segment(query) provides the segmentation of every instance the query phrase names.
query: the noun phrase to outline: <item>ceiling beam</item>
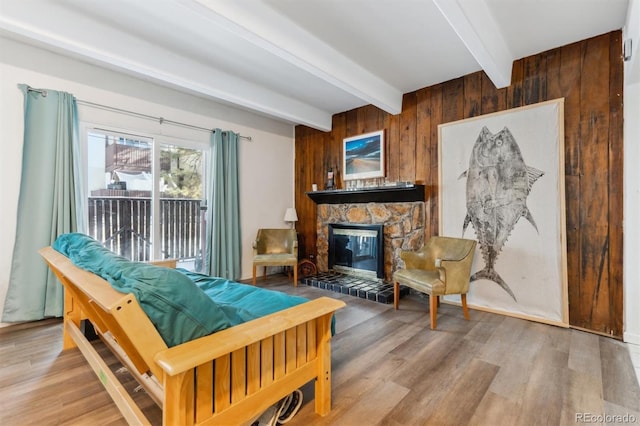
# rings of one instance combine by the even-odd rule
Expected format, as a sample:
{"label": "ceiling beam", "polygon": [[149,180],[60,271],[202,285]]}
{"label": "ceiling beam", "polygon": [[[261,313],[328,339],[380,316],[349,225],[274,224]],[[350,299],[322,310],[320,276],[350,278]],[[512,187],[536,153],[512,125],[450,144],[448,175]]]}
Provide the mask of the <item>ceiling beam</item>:
{"label": "ceiling beam", "polygon": [[[140,47],[130,42],[128,51],[124,52],[108,43],[109,36],[102,37],[104,43],[99,46],[95,44],[88,44],[81,38],[70,32],[65,34],[57,30],[32,26],[18,19],[13,19],[0,15],[0,34],[4,33],[18,40],[58,52],[100,66],[152,81],[162,85],[220,102],[221,101],[237,107],[256,112],[295,124],[302,124],[325,131],[331,130],[332,122],[331,113],[221,71],[210,68],[186,58],[176,58],[168,61],[167,52],[153,46],[146,46],[147,59],[144,63],[139,60]],[[149,54],[157,50],[155,55]]]}
{"label": "ceiling beam", "polygon": [[510,85],[512,66],[514,59],[499,29],[484,0],[432,0],[466,47],[497,88],[503,88]]}
{"label": "ceiling beam", "polygon": [[363,101],[364,104],[369,103],[391,114],[399,114],[402,109],[402,92],[366,69],[301,28],[269,7],[265,2],[253,2],[248,9],[245,2],[234,2],[223,0],[177,0],[182,4],[202,12],[217,25],[224,26],[225,29],[289,63]]}

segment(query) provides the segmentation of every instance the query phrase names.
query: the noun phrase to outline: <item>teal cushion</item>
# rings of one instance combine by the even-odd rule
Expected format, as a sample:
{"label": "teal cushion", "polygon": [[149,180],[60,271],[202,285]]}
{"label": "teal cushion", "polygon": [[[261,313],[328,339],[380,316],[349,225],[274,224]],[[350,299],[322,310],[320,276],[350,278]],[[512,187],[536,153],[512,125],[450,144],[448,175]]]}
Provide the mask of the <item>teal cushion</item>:
{"label": "teal cushion", "polygon": [[249,321],[307,302],[309,299],[299,296],[290,295],[285,293],[231,281],[223,278],[213,277],[181,269],[177,269],[190,279],[226,313],[233,326]]}
{"label": "teal cushion", "polygon": [[[187,276],[213,300],[227,315],[233,325],[239,324],[307,302],[309,299],[299,296],[291,295],[281,292],[239,283],[222,278],[213,277],[181,269],[177,269]],[[331,327],[332,337],[335,333],[335,316],[332,316]]]}
{"label": "teal cushion", "polygon": [[53,248],[65,255],[77,266],[100,276],[109,282],[115,290],[124,293],[133,293],[140,305],[169,347],[230,327],[232,323],[224,311],[212,300],[188,277],[176,270],[144,263],[134,262],[117,255],[107,249],[91,237],[78,233],[62,234],[53,244]]}

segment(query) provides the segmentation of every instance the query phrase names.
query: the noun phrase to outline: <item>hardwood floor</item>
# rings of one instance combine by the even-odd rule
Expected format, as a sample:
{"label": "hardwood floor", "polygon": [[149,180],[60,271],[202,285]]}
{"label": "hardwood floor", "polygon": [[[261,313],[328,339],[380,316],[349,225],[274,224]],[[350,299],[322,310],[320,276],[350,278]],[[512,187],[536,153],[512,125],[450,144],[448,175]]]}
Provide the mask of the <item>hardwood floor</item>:
{"label": "hardwood floor", "polygon": [[[313,383],[304,386],[305,402],[299,413],[288,425],[560,425],[575,424],[580,417],[607,415],[613,424],[618,416],[631,415],[640,424],[640,389],[626,345],[615,340],[576,330],[565,329],[472,310],[470,322],[465,320],[459,307],[442,304],[439,310],[438,330],[429,329],[428,300],[417,295],[402,298],[398,312],[392,306],[301,285],[295,290],[284,275],[272,275],[257,285],[311,298],[327,295],[344,300],[348,307],[338,311],[332,348],[333,376],[333,410],[324,418],[313,413]],[[0,330],[0,425],[126,425],[116,407],[78,350],[61,351],[61,322],[45,322],[32,328]],[[135,383],[125,371],[117,375],[154,424],[161,424],[161,412],[143,392],[132,393]],[[100,341],[95,344],[115,372],[120,365]]]}

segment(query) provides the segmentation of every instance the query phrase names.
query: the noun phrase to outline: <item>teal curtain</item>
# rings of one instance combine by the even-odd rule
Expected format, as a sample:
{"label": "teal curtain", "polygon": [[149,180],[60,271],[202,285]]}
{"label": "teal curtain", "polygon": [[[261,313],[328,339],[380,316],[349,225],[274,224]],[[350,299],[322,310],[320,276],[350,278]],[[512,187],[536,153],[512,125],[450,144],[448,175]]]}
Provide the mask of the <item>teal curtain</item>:
{"label": "teal curtain", "polygon": [[23,153],[16,235],[14,245],[9,284],[2,317],[2,322],[21,322],[61,316],[63,309],[63,289],[38,254],[40,248],[51,245],[59,234],[79,230],[78,217],[82,217],[82,207],[76,200],[82,200],[79,173],[79,162],[74,160],[74,155],[79,155],[76,99],[69,93],[46,90],[46,94],[31,90],[25,85],[17,85],[24,94],[24,130]]}
{"label": "teal curtain", "polygon": [[211,135],[211,158],[207,175],[207,205],[207,228],[206,237],[205,271],[210,275],[236,280],[240,279],[241,273],[241,242],[239,212],[238,147],[238,134],[217,129]]}

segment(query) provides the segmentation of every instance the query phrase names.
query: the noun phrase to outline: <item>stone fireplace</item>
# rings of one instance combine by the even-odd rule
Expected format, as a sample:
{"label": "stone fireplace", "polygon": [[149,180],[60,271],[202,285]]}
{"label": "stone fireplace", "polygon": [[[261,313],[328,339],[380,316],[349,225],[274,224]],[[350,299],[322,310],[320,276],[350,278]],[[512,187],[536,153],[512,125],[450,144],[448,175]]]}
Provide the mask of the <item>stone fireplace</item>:
{"label": "stone fireplace", "polygon": [[383,279],[386,283],[391,281],[393,272],[398,269],[400,259],[399,255],[401,250],[416,250],[423,246],[425,231],[425,203],[421,201],[411,202],[386,202],[331,204],[317,204],[317,265],[319,271],[324,272],[330,270],[329,257],[329,230],[331,224],[383,225],[384,235],[382,247],[383,257]]}

